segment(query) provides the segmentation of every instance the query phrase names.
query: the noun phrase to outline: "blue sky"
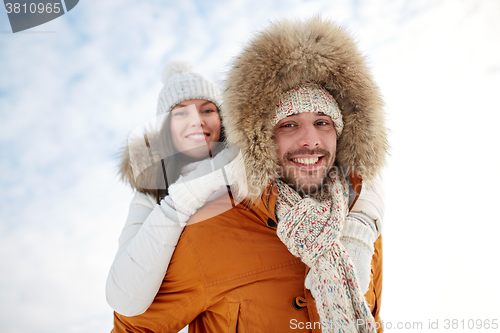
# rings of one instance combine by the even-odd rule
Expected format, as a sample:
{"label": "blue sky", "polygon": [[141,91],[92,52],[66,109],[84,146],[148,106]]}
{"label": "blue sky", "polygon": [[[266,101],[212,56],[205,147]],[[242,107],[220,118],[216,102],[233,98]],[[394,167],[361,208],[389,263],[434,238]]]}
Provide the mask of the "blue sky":
{"label": "blue sky", "polygon": [[500,160],[497,146],[500,103],[497,96],[500,86],[500,2],[495,0],[403,1],[386,0],[330,1],[81,1],[72,11],[55,20],[22,33],[11,34],[5,11],[0,10],[0,207],[0,326],[3,332],[108,332],[112,326],[112,313],[105,300],[104,285],[133,191],[120,182],[116,174],[117,153],[131,131],[154,116],[162,68],[171,59],[185,59],[196,65],[196,70],[222,87],[229,65],[251,36],[271,22],[284,18],[307,18],[319,13],[348,28],[357,40],[384,95],[392,150],[385,173],[386,215],[384,228],[385,274],[382,315],[385,322],[424,322],[424,328],[428,320],[498,318],[500,292],[495,288],[498,270],[493,262],[500,251],[497,239],[500,229],[497,213]]}

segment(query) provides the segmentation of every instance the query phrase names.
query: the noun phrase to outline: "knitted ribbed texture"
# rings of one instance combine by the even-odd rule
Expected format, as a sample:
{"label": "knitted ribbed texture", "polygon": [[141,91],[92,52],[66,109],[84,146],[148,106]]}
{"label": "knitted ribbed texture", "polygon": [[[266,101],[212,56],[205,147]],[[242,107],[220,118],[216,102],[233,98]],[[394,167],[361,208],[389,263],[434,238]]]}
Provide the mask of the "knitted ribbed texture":
{"label": "knitted ribbed texture", "polygon": [[182,210],[187,212],[192,215],[207,202],[208,198],[215,192],[222,187],[226,186],[224,176],[222,170],[218,169],[194,180],[186,180],[184,176],[180,176],[176,182],[169,186],[169,195],[172,201],[176,203]]}
{"label": "knitted ribbed texture", "polygon": [[342,236],[345,237],[355,238],[363,243],[367,246],[372,247],[375,240],[377,231],[376,230],[373,222],[369,223],[364,220],[370,218],[365,215],[358,213],[352,213],[352,211],[349,215],[349,223],[345,222],[342,232]]}
{"label": "knitted ribbed texture", "polygon": [[348,210],[347,182],[339,173],[324,186],[321,193],[312,198],[303,198],[294,190],[280,180],[276,182],[278,190],[278,197],[276,205],[276,213],[279,221],[277,232],[279,237],[293,255],[298,257],[311,268],[311,292],[315,300],[322,325],[323,332],[352,332],[357,330],[361,332],[375,332],[374,319],[359,288],[352,262],[345,248],[338,240],[340,236]]}
{"label": "knitted ribbed texture", "polygon": [[[199,163],[193,165],[195,168],[184,175],[181,175],[177,181],[169,186],[169,197],[175,203],[175,207],[180,207],[182,212],[186,212],[190,215],[192,215],[207,202],[210,196],[222,188],[226,189],[227,185],[231,186],[233,198],[239,202],[246,197],[248,190],[245,174],[245,168],[242,153],[236,146],[232,145],[218,153],[214,158],[204,160]],[[192,168],[186,168],[187,171]]]}
{"label": "knitted ribbed texture", "polygon": [[326,115],[330,116],[334,123],[334,125],[338,138],[341,135],[344,125],[340,109],[336,101],[323,86],[313,83],[302,83],[296,88],[285,93],[276,106],[276,112],[271,121],[273,127],[275,125],[281,120],[291,115],[306,112],[324,113]]}
{"label": "knitted ribbed texture", "polygon": [[382,231],[385,208],[383,201],[383,192],[382,185],[379,179],[375,179],[373,183],[367,186],[362,186],[361,192],[358,199],[352,208],[351,213],[358,212],[363,214],[375,222],[377,232],[376,236],[378,237]]}
{"label": "knitted ribbed texture", "polygon": [[346,217],[340,240],[342,244],[345,248],[349,256],[353,263],[359,287],[363,294],[367,292],[369,288],[371,269],[371,262],[374,251],[374,242],[376,233],[373,229],[358,218],[358,216],[351,213]]}
{"label": "knitted ribbed texture", "polygon": [[[161,115],[170,112],[172,108],[181,102],[191,99],[204,99],[212,102],[220,109],[222,102],[222,98],[216,86],[197,73],[191,72],[192,66],[178,62],[173,62],[168,64],[165,70],[164,85],[160,92],[158,100],[157,115]],[[175,65],[175,70],[167,70],[169,66],[171,67]]]}

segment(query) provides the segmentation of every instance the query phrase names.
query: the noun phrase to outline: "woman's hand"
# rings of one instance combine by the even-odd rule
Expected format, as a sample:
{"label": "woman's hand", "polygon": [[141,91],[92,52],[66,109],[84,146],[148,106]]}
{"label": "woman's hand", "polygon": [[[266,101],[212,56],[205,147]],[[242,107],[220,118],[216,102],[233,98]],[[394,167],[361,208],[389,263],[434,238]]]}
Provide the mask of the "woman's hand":
{"label": "woman's hand", "polygon": [[232,145],[222,151],[213,158],[204,160],[197,165],[195,169],[180,177],[176,182],[169,186],[169,195],[171,200],[178,206],[192,215],[207,202],[209,197],[214,193],[220,189],[227,186],[232,186],[233,194],[240,198],[245,198],[248,192],[246,176],[242,154],[238,147]]}

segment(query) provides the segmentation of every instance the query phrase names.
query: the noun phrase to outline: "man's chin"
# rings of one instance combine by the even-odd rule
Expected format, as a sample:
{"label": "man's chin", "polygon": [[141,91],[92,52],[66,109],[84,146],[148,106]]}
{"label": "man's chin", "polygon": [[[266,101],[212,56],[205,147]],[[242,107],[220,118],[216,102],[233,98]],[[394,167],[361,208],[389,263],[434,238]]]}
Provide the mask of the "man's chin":
{"label": "man's chin", "polygon": [[284,167],[281,167],[280,172],[280,178],[292,188],[304,197],[305,196],[313,196],[321,191],[327,174],[327,168],[324,167],[312,170],[306,170],[300,169],[293,165],[288,164]]}

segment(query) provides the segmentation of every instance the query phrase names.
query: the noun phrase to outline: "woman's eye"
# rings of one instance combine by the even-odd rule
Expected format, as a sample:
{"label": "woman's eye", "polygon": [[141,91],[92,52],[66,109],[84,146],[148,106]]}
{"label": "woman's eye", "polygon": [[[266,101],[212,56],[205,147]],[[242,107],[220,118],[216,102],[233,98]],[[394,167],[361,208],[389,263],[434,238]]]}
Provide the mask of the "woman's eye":
{"label": "woman's eye", "polygon": [[186,112],[180,111],[179,112],[175,112],[174,115],[175,116],[183,116],[187,113]]}
{"label": "woman's eye", "polygon": [[203,113],[207,113],[205,114],[211,113],[216,111],[211,109],[207,109],[203,111],[201,112]]}

